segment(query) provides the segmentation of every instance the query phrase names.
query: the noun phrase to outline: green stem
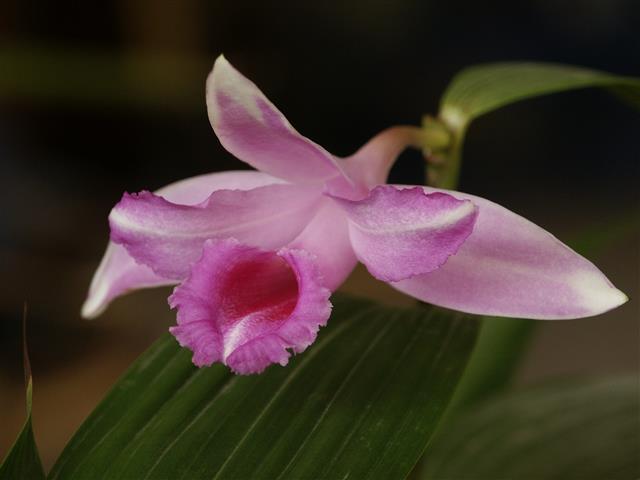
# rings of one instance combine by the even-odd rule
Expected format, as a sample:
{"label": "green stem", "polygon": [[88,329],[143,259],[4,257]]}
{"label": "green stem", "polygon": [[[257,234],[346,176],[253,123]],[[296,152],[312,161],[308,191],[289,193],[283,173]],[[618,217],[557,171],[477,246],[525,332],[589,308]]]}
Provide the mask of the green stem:
{"label": "green stem", "polygon": [[462,152],[462,147],[466,126],[450,124],[443,119],[427,116],[423,119],[422,132],[423,151],[427,162],[427,169],[425,183],[430,186],[447,189],[455,189],[458,185]]}

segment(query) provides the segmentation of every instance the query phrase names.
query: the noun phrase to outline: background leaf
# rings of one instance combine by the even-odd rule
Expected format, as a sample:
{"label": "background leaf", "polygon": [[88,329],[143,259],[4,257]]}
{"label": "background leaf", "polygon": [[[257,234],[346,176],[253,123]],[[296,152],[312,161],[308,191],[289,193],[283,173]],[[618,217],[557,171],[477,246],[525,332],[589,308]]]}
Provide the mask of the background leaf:
{"label": "background leaf", "polygon": [[449,129],[450,137],[447,147],[438,146],[431,148],[428,144],[427,153],[440,161],[432,161],[428,171],[428,184],[441,188],[455,189],[458,180],[464,139],[468,126],[472,120],[484,114],[504,106],[526,99],[559,92],[590,87],[600,87],[608,89],[620,98],[640,108],[640,79],[616,75],[578,67],[555,64],[528,62],[507,62],[473,66],[463,70],[454,77],[441,98],[438,121],[426,116],[423,125],[425,132],[445,126]]}
{"label": "background leaf", "polygon": [[490,480],[501,479],[594,479],[634,479],[640,477],[640,405],[638,401],[639,387],[637,376],[581,383],[566,383],[541,387],[490,400],[460,416],[438,439],[427,455],[422,479]]}
{"label": "background leaf", "polygon": [[262,375],[245,377],[231,375],[224,366],[197,369],[190,363],[190,354],[168,336],[161,339],[131,367],[75,435],[52,470],[51,478],[346,478],[404,478],[425,449],[452,394],[474,344],[479,321],[470,316],[422,306],[404,310],[384,308],[367,301],[334,297],[335,308],[329,326],[321,331],[318,341],[305,353],[293,359],[287,368],[272,367]]}
{"label": "background leaf", "polygon": [[26,304],[25,306],[23,321],[23,356],[26,391],[26,409],[27,417],[24,425],[18,437],[0,467],[0,480],[14,480],[21,479],[36,480],[45,478],[44,472],[37,448],[32,428],[32,377],[26,339]]}
{"label": "background leaf", "polygon": [[639,106],[640,80],[573,66],[528,62],[511,62],[480,65],[468,68],[456,75],[443,95],[441,102],[441,118],[452,125],[466,124],[481,115],[506,105],[525,99],[563,91],[592,87],[602,87],[616,90],[621,95]]}
{"label": "background leaf", "polygon": [[536,320],[506,318],[502,317],[490,317],[483,319],[475,348],[450,406],[451,414],[459,409],[483,400],[509,387],[518,369],[530,343],[536,326]]}
{"label": "background leaf", "polygon": [[0,480],[7,480],[26,479],[31,480],[44,479],[45,475],[38,452],[32,428],[31,409],[32,383],[30,378],[26,391],[27,401],[27,418],[23,427],[18,437],[0,467]]}

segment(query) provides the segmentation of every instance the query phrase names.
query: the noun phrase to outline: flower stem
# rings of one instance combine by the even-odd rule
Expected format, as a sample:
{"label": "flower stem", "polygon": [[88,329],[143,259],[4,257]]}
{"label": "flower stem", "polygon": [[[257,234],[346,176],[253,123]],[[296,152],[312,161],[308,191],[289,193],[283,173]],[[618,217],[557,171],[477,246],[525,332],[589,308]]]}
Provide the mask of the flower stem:
{"label": "flower stem", "polygon": [[430,186],[447,189],[456,189],[458,184],[462,151],[462,142],[464,135],[465,125],[456,128],[441,119],[430,116],[424,116],[422,127],[422,148],[427,164],[425,183]]}

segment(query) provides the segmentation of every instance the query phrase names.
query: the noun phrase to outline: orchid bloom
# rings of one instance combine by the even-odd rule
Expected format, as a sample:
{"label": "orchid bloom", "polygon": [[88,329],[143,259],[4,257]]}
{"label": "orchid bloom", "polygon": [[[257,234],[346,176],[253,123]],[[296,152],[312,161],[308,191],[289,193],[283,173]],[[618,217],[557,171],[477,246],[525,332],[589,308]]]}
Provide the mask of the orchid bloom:
{"label": "orchid bloom", "polygon": [[420,129],[413,127],[394,127],[380,133],[351,157],[339,159],[297,132],[257,87],[220,56],[208,78],[206,96],[209,119],[220,142],[231,153],[258,170],[208,174],[184,180],[151,193],[126,194],[110,213],[111,242],[95,275],[82,314],[94,318],[116,297],[134,289],[178,283],[168,303],[177,310],[177,325],[169,329],[181,345],[192,350],[194,364],[201,367],[220,361],[239,374],[259,373],[272,363],[287,364],[291,351],[301,353],[315,340],[318,328],[325,325],[331,313],[330,297],[360,260],[373,276],[422,301],[471,313],[538,319],[564,319],[592,316],[617,307],[628,299],[591,263],[530,221],[488,200],[471,195],[420,186],[384,185],[389,169],[401,151],[410,146],[420,147]]}

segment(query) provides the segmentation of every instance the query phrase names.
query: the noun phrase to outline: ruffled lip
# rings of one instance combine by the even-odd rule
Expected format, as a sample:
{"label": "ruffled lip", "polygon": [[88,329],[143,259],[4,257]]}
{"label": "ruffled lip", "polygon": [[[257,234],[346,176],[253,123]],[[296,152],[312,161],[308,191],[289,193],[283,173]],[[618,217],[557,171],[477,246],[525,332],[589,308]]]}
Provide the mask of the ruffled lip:
{"label": "ruffled lip", "polygon": [[209,240],[205,243],[201,259],[192,266],[190,277],[175,289],[169,300],[170,306],[178,310],[176,326],[169,329],[182,346],[193,350],[193,363],[198,366],[207,366],[217,362],[223,363],[239,374],[257,374],[273,363],[286,365],[292,352],[300,353],[313,343],[320,327],[325,325],[331,313],[330,291],[325,287],[314,257],[304,250],[283,248],[278,251],[267,251],[245,245],[233,239]]}

